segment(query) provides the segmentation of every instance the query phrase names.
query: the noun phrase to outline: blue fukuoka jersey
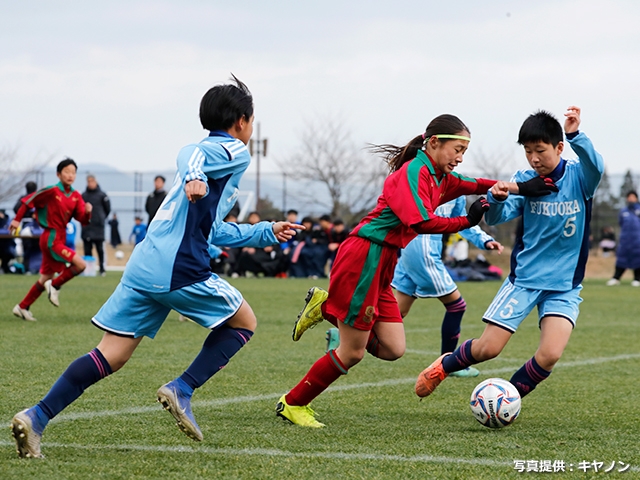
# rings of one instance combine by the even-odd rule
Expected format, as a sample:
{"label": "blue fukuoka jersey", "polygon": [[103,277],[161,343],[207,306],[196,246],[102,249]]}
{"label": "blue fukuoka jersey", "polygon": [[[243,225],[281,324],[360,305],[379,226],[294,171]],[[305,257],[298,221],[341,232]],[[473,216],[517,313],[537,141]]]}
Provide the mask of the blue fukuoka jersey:
{"label": "blue fukuoka jersey", "polygon": [[[135,247],[121,280],[124,285],[139,290],[153,292],[166,292],[206,280],[211,276],[209,264],[208,239],[233,207],[237,198],[239,181],[250,162],[250,156],[244,143],[223,132],[214,132],[199,143],[186,146],[180,152],[177,159],[177,172],[172,186],[150,225],[145,239]],[[207,184],[207,195],[193,204],[188,201],[184,189],[186,183],[193,180],[201,180]]]}
{"label": "blue fukuoka jersey", "polygon": [[[591,142],[585,134],[580,132],[576,135],[569,135],[567,139],[573,150],[578,156],[578,160],[562,160],[551,176],[560,191],[536,199],[512,194],[503,202],[498,201],[489,193],[488,198],[492,207],[485,215],[485,221],[491,225],[505,222],[521,216],[521,222],[518,228],[511,260],[510,281],[517,286],[535,290],[568,291],[578,286],[584,277],[588,251],[592,199],[604,171],[603,158],[595,151]],[[523,182],[536,176],[534,169],[516,172],[512,181]]]}

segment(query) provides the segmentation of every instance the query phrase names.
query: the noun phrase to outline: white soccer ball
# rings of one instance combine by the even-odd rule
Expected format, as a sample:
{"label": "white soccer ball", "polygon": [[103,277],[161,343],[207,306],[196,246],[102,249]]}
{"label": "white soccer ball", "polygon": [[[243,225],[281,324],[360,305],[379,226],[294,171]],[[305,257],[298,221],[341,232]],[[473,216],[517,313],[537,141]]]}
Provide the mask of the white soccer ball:
{"label": "white soccer ball", "polygon": [[500,378],[490,378],[477,385],[473,391],[470,400],[470,407],[473,414],[477,421],[483,425],[490,428],[501,428],[509,425],[514,422],[521,410],[521,398],[517,389],[509,382]]}
{"label": "white soccer ball", "polygon": [[124,257],[124,252],[121,250],[117,250],[115,253],[115,257],[118,259],[123,259]]}

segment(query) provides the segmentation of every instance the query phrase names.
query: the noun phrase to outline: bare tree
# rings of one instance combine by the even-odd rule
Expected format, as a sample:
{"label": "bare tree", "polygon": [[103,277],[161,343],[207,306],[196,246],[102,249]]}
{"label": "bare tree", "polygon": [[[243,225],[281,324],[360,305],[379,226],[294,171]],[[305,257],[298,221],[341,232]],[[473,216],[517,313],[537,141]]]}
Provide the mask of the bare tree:
{"label": "bare tree", "polygon": [[0,148],[0,180],[0,203],[16,197],[23,193],[26,181],[32,179],[52,160],[53,156],[44,157],[40,155],[29,161],[20,160],[18,154],[19,148],[6,146]]}
{"label": "bare tree", "polygon": [[[352,140],[350,131],[344,126],[342,121],[330,119],[307,124],[300,138],[300,145],[297,151],[284,161],[276,162],[292,179],[306,181],[299,196],[319,205],[325,206],[332,216],[342,218],[349,221],[371,208],[380,192],[382,184],[388,172],[386,165],[381,159],[365,155],[362,149],[358,148]],[[329,200],[324,202],[321,196],[315,196],[313,183],[320,184],[326,189]]]}
{"label": "bare tree", "polygon": [[478,176],[492,179],[503,180],[509,180],[513,174],[517,169],[517,162],[513,153],[504,151],[491,154],[486,154],[480,147],[475,151],[474,158],[474,165],[478,172]]}

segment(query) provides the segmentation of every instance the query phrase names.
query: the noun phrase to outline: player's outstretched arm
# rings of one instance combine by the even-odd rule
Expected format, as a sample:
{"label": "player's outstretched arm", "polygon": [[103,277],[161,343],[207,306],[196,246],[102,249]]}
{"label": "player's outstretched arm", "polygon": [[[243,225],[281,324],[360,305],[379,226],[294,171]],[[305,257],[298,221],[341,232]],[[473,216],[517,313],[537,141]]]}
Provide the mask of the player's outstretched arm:
{"label": "player's outstretched arm", "polygon": [[304,230],[307,228],[302,225],[293,223],[286,221],[282,221],[280,222],[275,222],[273,225],[273,232],[280,243],[281,242],[285,242],[289,240],[295,236],[297,230]]}

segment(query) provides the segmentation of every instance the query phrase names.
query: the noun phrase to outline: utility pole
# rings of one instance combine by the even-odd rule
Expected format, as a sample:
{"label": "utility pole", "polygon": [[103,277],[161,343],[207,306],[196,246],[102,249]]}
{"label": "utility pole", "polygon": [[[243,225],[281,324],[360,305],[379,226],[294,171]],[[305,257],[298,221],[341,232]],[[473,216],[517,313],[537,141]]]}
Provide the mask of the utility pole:
{"label": "utility pole", "polygon": [[255,152],[257,170],[256,181],[256,211],[260,212],[260,161],[262,156],[266,157],[267,151],[267,139],[261,139],[260,128],[260,124],[258,121],[256,131],[256,141],[252,138],[249,143],[249,148],[251,156],[254,156]]}

